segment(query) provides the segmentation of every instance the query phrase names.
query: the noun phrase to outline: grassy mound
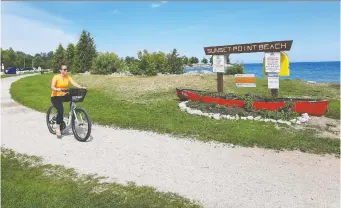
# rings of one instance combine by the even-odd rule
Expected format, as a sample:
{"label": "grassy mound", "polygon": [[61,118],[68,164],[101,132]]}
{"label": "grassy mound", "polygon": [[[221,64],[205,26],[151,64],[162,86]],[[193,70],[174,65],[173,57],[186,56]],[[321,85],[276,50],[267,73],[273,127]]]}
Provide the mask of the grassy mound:
{"label": "grassy mound", "polygon": [[[309,130],[294,130],[284,127],[278,130],[274,124],[248,121],[229,122],[192,116],[181,112],[178,106],[179,100],[176,95],[175,88],[178,87],[214,91],[216,87],[216,76],[171,76],[149,77],[116,77],[96,75],[76,75],[72,77],[90,90],[83,103],[77,104],[87,109],[92,120],[97,124],[112,125],[124,128],[131,128],[141,130],[148,130],[160,133],[167,133],[179,136],[189,136],[204,141],[212,140],[246,146],[256,146],[264,148],[298,150],[315,153],[331,153],[340,154],[340,141],[318,137],[316,132]],[[53,74],[49,74],[23,78],[12,84],[11,93],[13,98],[24,105],[45,113],[50,105],[50,84]],[[314,98],[323,97],[332,100],[328,116],[339,118],[340,112],[339,89],[332,88],[328,85],[314,85],[295,80],[280,80],[281,91],[281,97],[306,96]],[[266,79],[257,79],[257,89],[236,88],[233,77],[225,76],[225,91],[237,94],[254,94],[265,95],[269,93]]]}
{"label": "grassy mound", "polygon": [[19,154],[7,149],[2,149],[1,160],[1,191],[1,199],[2,206],[7,208],[30,207],[54,207],[58,208],[65,207],[81,208],[88,207],[113,207],[132,208],[163,207],[176,208],[180,207],[189,208],[201,207],[201,206],[176,194],[157,192],[154,188],[146,187],[141,187],[131,184],[125,186],[114,183],[100,183],[101,178],[91,175],[79,175],[72,169],[67,169],[61,166],[49,165],[42,165],[41,158]]}

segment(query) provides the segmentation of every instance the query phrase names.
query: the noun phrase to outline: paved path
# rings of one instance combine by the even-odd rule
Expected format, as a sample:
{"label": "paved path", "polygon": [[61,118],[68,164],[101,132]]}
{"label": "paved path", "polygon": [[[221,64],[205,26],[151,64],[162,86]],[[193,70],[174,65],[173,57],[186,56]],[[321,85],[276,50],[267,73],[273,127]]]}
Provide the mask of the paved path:
{"label": "paved path", "polygon": [[45,121],[45,114],[37,112],[31,109],[19,105],[10,98],[9,89],[12,82],[18,80],[19,76],[2,79],[1,116],[1,126],[2,146],[13,149],[18,152],[45,157],[45,163],[59,164],[77,169],[80,173],[97,173],[103,176],[107,176],[118,182],[134,181],[139,185],[153,186],[162,191],[171,191],[201,202],[206,207],[223,208],[268,208],[280,207],[285,208],[340,208],[339,170],[340,160],[331,156],[324,157],[297,152],[279,152],[255,148],[231,148],[222,144],[204,143],[165,136],[152,133],[129,130],[118,130],[94,125],[92,134],[94,138],[91,142],[83,143],[78,142],[71,136],[66,136],[60,140],[48,132]]}

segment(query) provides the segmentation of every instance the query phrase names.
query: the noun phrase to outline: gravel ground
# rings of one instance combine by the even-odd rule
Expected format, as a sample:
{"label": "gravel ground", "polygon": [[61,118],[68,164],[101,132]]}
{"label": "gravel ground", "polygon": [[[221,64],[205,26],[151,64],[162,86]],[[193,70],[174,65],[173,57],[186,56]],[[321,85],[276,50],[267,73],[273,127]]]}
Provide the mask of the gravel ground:
{"label": "gravel ground", "polygon": [[187,139],[178,139],[163,135],[147,132],[114,129],[93,125],[93,138],[90,142],[80,143],[71,135],[59,139],[49,133],[45,121],[45,114],[37,112],[31,109],[19,105],[10,98],[9,89],[12,82],[17,80],[21,77],[2,78],[1,101],[1,126],[2,146],[13,149],[18,152],[33,155],[42,156],[46,163],[58,164],[73,168],[82,173],[96,173],[102,176],[106,176],[117,182],[124,183],[128,181],[134,181],[138,185],[145,185],[152,186],[162,191],[172,191],[200,202],[206,207],[223,208],[248,208],[283,207],[340,208],[340,196],[339,175],[340,159],[330,156],[319,156],[294,151],[278,153],[274,151],[256,148],[232,148],[228,145],[213,143],[203,143]]}

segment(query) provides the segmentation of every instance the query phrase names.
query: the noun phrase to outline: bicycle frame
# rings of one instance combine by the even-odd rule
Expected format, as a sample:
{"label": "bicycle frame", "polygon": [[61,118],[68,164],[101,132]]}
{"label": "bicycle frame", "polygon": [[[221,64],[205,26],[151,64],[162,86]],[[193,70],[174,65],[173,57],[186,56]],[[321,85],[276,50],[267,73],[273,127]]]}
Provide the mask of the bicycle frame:
{"label": "bicycle frame", "polygon": [[[66,119],[64,116],[64,119],[63,119],[65,123],[65,128],[70,126],[71,124],[72,115],[76,116],[75,117],[75,121],[76,120],[78,124],[79,121],[76,115],[75,110],[77,106],[76,107],[76,102],[72,101],[71,102],[69,115]],[[55,114],[55,118],[56,116],[58,114]],[[83,120],[82,117],[81,120]]]}

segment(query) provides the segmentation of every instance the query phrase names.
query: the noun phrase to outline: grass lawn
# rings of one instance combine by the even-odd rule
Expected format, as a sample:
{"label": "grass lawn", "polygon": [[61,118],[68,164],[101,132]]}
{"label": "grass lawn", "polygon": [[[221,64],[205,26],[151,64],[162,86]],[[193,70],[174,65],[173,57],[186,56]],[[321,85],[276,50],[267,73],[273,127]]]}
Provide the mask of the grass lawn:
{"label": "grass lawn", "polygon": [[177,208],[180,207],[188,208],[193,207],[202,207],[189,200],[175,194],[158,192],[154,188],[146,187],[139,187],[133,184],[123,185],[112,183],[108,183],[104,184],[99,182],[101,178],[89,175],[79,175],[72,169],[67,169],[61,166],[49,165],[42,165],[41,158],[19,154],[7,149],[2,149],[1,160],[1,199],[2,207],[10,208],[29,207],[69,208],[102,207],[138,208],[161,207]]}
{"label": "grass lawn", "polygon": [[[142,130],[150,130],[156,132],[174,134],[178,136],[189,136],[204,141],[212,140],[246,146],[256,146],[265,148],[297,150],[314,153],[331,153],[339,155],[340,149],[340,140],[317,137],[316,132],[311,130],[298,130],[285,126],[276,129],[275,124],[250,121],[237,121],[215,120],[204,117],[192,116],[180,111],[177,105],[179,101],[175,92],[176,87],[216,91],[216,76],[170,76],[148,77],[118,77],[94,75],[74,75],[73,78],[90,90],[83,103],[78,104],[87,109],[91,118],[95,123]],[[27,106],[45,113],[50,104],[50,83],[53,75],[49,74],[24,78],[14,83],[11,88],[11,93],[14,99]],[[326,84],[311,84],[296,80],[280,80],[280,96],[286,96],[322,98],[331,100],[330,110],[327,117],[340,118],[340,91],[337,87]],[[262,95],[269,95],[266,79],[257,79],[257,88],[236,88],[234,78],[227,75],[224,79],[224,91],[239,94],[248,93]]]}

